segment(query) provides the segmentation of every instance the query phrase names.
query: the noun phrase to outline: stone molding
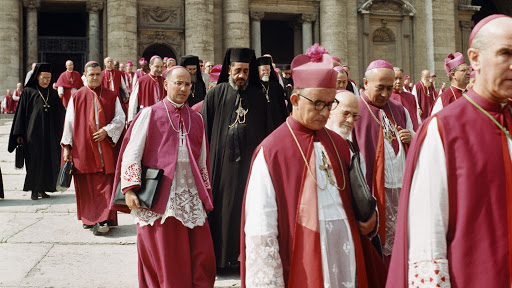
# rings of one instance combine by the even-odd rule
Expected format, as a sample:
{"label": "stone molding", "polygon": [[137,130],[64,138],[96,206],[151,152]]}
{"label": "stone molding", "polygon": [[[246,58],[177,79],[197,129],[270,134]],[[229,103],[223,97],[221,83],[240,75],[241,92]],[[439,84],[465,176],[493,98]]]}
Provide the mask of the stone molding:
{"label": "stone molding", "polygon": [[362,3],[358,9],[358,12],[362,14],[367,14],[390,15],[405,15],[414,16],[417,12],[413,5],[409,2],[405,0],[393,0],[389,1],[377,0],[367,0],[366,2]]}
{"label": "stone molding", "polygon": [[481,6],[478,6],[472,5],[472,0],[459,0],[458,3],[458,9],[461,10],[471,11],[475,11],[475,12],[480,10]]}
{"label": "stone molding", "polygon": [[87,1],[86,6],[86,10],[90,13],[98,13],[102,10],[104,5],[103,1]]}
{"label": "stone molding", "polygon": [[317,14],[309,13],[304,13],[302,14],[300,19],[301,23],[311,23],[317,20]]}
{"label": "stone molding", "polygon": [[184,16],[182,7],[158,7],[139,7],[139,20],[141,26],[153,26],[171,28],[183,28],[184,22]]}
{"label": "stone molding", "polygon": [[380,27],[374,31],[373,36],[373,42],[394,42],[396,38],[394,32],[390,29],[386,27]]}
{"label": "stone molding", "polygon": [[250,17],[251,21],[254,21],[261,22],[261,21],[264,17],[265,16],[265,12],[259,11],[250,11]]}
{"label": "stone molding", "polygon": [[470,20],[468,21],[459,21],[459,24],[463,31],[471,31],[474,26],[474,22]]}
{"label": "stone molding", "polygon": [[40,0],[23,0],[23,6],[27,8],[28,9],[32,10],[36,10],[40,8]]}

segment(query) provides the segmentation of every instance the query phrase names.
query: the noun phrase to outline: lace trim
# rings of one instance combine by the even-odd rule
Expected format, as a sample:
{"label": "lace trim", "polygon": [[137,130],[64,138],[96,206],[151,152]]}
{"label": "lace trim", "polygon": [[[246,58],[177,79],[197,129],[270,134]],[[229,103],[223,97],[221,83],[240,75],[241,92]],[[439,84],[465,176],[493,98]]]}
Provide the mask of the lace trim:
{"label": "lace trim", "polygon": [[206,189],[211,189],[211,183],[210,185],[209,175],[207,167],[203,167],[200,169],[201,175],[202,177],[206,187]]}
{"label": "lace trim", "polygon": [[282,265],[279,253],[279,245],[276,236],[260,235],[256,236],[248,236],[246,239],[246,287],[275,287],[284,288],[283,271]]}
{"label": "lace trim", "polygon": [[141,167],[139,163],[133,163],[127,167],[123,175],[123,180],[124,180],[130,183],[135,183],[140,186],[141,180],[141,175],[142,171]]}
{"label": "lace trim", "polygon": [[409,264],[409,270],[408,275],[409,287],[426,288],[437,287],[443,288],[447,288],[451,287],[450,281],[448,260],[444,259],[440,259],[438,260],[422,261]]}

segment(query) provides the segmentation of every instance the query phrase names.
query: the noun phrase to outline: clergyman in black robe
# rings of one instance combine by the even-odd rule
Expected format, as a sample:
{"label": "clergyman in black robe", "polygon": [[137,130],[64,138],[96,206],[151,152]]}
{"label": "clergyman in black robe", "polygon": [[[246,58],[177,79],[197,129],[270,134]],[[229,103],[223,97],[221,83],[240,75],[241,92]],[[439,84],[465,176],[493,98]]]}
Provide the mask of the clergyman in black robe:
{"label": "clergyman in black robe", "polygon": [[[286,106],[284,89],[280,84],[272,65],[272,58],[268,56],[262,56],[257,59],[260,82],[260,87],[265,95],[267,102],[267,111],[268,123],[279,123],[279,125],[285,121],[289,114]],[[273,130],[278,127],[270,127]]]}
{"label": "clergyman in black robe", "polygon": [[22,93],[14,117],[9,138],[8,151],[13,152],[19,142],[23,144],[24,155],[26,170],[26,176],[23,189],[25,191],[32,190],[31,199],[37,200],[39,195],[44,198],[50,197],[45,192],[55,192],[58,173],[61,161],[61,148],[60,143],[65,115],[65,109],[56,91],[50,87],[52,67],[49,63],[38,63],[35,68]]}
{"label": "clergyman in black robe", "polygon": [[192,87],[187,101],[189,106],[191,107],[200,102],[203,101],[206,94],[206,87],[202,77],[198,56],[191,55],[187,55],[181,57],[180,65],[186,68],[191,76]]}
{"label": "clergyman in black robe", "polygon": [[213,201],[214,209],[208,216],[214,247],[217,264],[217,268],[239,268],[241,210],[246,182],[248,175],[253,152],[263,139],[283,122],[277,116],[270,124],[267,115],[267,101],[261,89],[254,50],[247,48],[227,48],[221,72],[216,86],[208,91],[202,109],[203,117],[207,131],[210,153]]}

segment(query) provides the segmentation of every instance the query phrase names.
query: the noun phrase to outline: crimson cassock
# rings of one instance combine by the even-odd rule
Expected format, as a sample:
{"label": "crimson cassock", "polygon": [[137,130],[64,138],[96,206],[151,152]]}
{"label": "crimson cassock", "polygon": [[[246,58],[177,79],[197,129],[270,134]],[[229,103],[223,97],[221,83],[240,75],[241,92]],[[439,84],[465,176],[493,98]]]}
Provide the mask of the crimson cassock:
{"label": "crimson cassock", "polygon": [[138,106],[148,107],[160,101],[165,97],[164,82],[164,78],[161,76],[153,76],[150,74],[146,74],[148,75],[143,76],[137,80],[138,82],[139,88],[137,96],[138,96]]}
{"label": "crimson cassock", "polygon": [[[203,225],[189,229],[173,216],[166,218],[164,224],[159,218],[153,225],[137,226],[137,240],[139,275],[139,287],[170,287],[183,288],[202,287],[206,288],[213,287],[215,276],[215,261],[209,226],[207,222]],[[168,119],[172,119],[174,127],[179,127],[180,120],[190,133],[185,135],[192,172],[198,192],[199,197],[206,211],[213,210],[211,189],[204,184],[208,181],[208,173],[199,169],[198,165],[201,152],[201,144],[205,135],[205,131],[200,114],[187,107],[177,109],[167,101],[162,101],[157,104],[145,109],[151,109],[144,150],[141,161],[141,166],[163,169],[164,173],[158,190],[154,206],[151,211],[161,214],[165,213],[168,203],[176,167],[178,152],[179,135],[173,128]],[[132,135],[133,123],[124,137],[117,165],[114,188],[120,183],[122,156],[130,139],[139,135]],[[122,212],[130,213],[126,206],[114,205],[111,201],[111,208]],[[140,115],[140,113],[133,120],[134,124]],[[169,117],[164,105],[168,107]],[[123,194],[129,188],[123,189]]]}
{"label": "crimson cassock", "polygon": [[[320,233],[303,225],[307,220],[299,221],[305,217],[318,220],[318,212],[313,208],[313,213],[302,214],[308,205],[302,201],[312,196],[302,196],[307,193],[311,195],[316,195],[316,185],[311,189],[306,189],[305,180],[309,176],[306,164],[302,158],[299,149],[291,149],[290,145],[296,141],[285,122],[265,139],[255,151],[259,151],[262,147],[276,196],[278,215],[278,233],[279,253],[283,268],[283,277],[286,287],[323,287],[322,267],[320,241]],[[344,210],[347,216],[355,247],[357,279],[358,287],[383,287],[386,279],[386,270],[383,262],[368,238],[360,236],[351,201],[350,184],[340,194]],[[343,183],[347,179],[350,160],[350,154],[347,142],[335,133],[327,129],[315,131],[303,126],[290,116],[287,121],[307,159],[314,157],[314,141],[320,141],[328,155],[329,159],[341,159],[341,163],[333,160],[332,167],[337,183]],[[245,234],[243,230],[245,216],[243,208],[242,212],[241,235],[241,273],[242,287],[245,287]],[[347,267],[338,267],[338,269],[350,269]],[[253,155],[253,161],[257,154]]]}
{"label": "crimson cassock", "polygon": [[[115,162],[119,150],[111,144],[108,136],[98,144],[101,146],[101,155],[97,142],[93,139],[92,134],[97,131],[96,127],[94,101],[94,93],[88,88],[83,88],[73,94],[74,120],[73,126],[71,155],[74,166],[74,172],[73,176],[75,183],[77,210],[77,218],[85,224],[90,225],[108,220],[108,225],[113,226],[117,225],[117,213],[109,209],[115,170]],[[111,122],[115,115],[116,97],[113,92],[100,85],[94,91],[98,96],[98,120],[100,129]]]}
{"label": "crimson cassock", "polygon": [[[406,121],[405,108],[400,104],[392,100],[388,100],[387,104],[381,108],[374,106],[370,101],[364,92],[358,99],[361,118],[357,121],[353,131],[354,137],[366,164],[366,171],[364,171],[368,185],[372,191],[377,200],[377,205],[379,213],[379,234],[381,238],[381,242],[385,244],[386,219],[385,178],[385,167],[384,138],[382,126],[374,119],[374,115],[382,122],[380,109],[384,110],[388,118],[393,121],[396,125],[406,129]],[[398,139],[392,139],[392,146],[396,154],[399,148]],[[367,106],[364,102],[368,103],[369,109]]]}
{"label": "crimson cassock", "polygon": [[[13,96],[21,97],[22,91],[24,90],[20,89],[15,89],[13,93]],[[18,105],[19,101],[20,100],[16,101],[15,100],[15,104],[14,111],[15,111]]]}
{"label": "crimson cassock", "polygon": [[8,94],[4,96],[5,102],[6,102],[6,106],[3,112],[5,114],[13,114],[15,111],[16,103],[17,102],[13,100],[13,96]]}
{"label": "crimson cassock", "polygon": [[417,115],[417,106],[414,95],[406,91],[402,90],[399,94],[395,91],[394,90],[390,98],[391,99],[396,101],[403,105],[407,110],[411,119],[414,130],[416,131],[419,127]]}
{"label": "crimson cassock", "polygon": [[430,114],[435,98],[435,92],[433,89],[432,84],[430,87],[426,87],[421,81],[414,85],[416,92],[418,105],[422,112],[420,116],[421,120],[422,121],[426,119]]}
{"label": "crimson cassock", "polygon": [[[448,185],[449,213],[446,245],[451,287],[510,287],[512,264],[511,260],[512,246],[512,207],[511,203],[512,189],[512,166],[505,134],[483,113],[464,98],[445,108],[433,116],[437,118],[438,128],[445,154]],[[422,126],[411,144],[405,172],[398,216],[396,234],[388,278],[387,287],[408,287],[408,206],[412,181],[423,141],[427,132],[428,122]],[[467,95],[507,129],[512,131],[511,103],[502,108],[501,104],[489,101],[470,90]]]}
{"label": "crimson cassock", "polygon": [[[208,138],[210,153],[212,177],[213,204],[215,208],[208,216],[216,255],[217,267],[235,267],[239,266],[240,242],[240,218],[244,191],[250,167],[251,159],[254,150],[268,134],[272,133],[272,127],[277,127],[282,123],[277,119],[273,119],[273,123],[268,123],[267,110],[267,101],[260,88],[255,85],[250,85],[244,90],[238,92],[227,82],[222,82],[209,90],[203,104],[202,111]],[[249,110],[244,116],[237,117],[238,107]]]}
{"label": "crimson cassock", "polygon": [[[23,137],[25,162],[27,172],[23,189],[25,191],[33,190],[39,192],[45,191],[50,192],[56,191],[56,182],[61,160],[61,151],[60,140],[62,136],[62,128],[64,123],[65,109],[55,90],[50,88],[51,84],[47,88],[43,88],[36,83],[36,74],[31,79],[23,91],[20,98],[18,107],[15,113],[9,138],[8,152],[13,152],[17,145],[17,136]],[[44,101],[38,90],[47,98]]]}
{"label": "crimson cassock", "polygon": [[56,87],[63,87],[64,89],[64,94],[62,100],[64,107],[67,107],[69,100],[71,96],[71,89],[74,88],[78,89],[83,86],[84,86],[79,72],[75,71],[70,72],[66,70],[60,75],[56,83]]}
{"label": "crimson cassock", "polygon": [[443,107],[444,108],[450,104],[451,103],[456,101],[457,100],[462,98],[463,96],[462,90],[450,86],[450,87],[440,94],[437,100],[435,101],[442,101]]}

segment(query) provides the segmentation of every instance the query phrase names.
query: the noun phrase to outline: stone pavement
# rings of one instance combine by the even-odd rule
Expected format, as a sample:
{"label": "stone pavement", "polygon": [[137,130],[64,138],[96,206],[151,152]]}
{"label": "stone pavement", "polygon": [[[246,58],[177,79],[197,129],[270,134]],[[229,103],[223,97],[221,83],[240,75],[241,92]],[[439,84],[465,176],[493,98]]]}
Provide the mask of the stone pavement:
{"label": "stone pavement", "polygon": [[[26,192],[22,191],[26,170],[15,170],[14,165],[14,154],[7,153],[7,143],[12,120],[0,116],[0,165],[2,172],[5,195],[5,199],[0,199],[0,287],[121,287],[125,288],[138,287],[137,273],[136,228],[130,215],[119,213],[119,226],[113,227],[106,236],[94,236],[91,231],[82,229],[82,223],[76,219],[76,205],[73,187],[64,192],[54,192],[49,199],[30,200],[30,191]],[[240,283],[238,275],[217,277],[215,287],[239,287]]]}

